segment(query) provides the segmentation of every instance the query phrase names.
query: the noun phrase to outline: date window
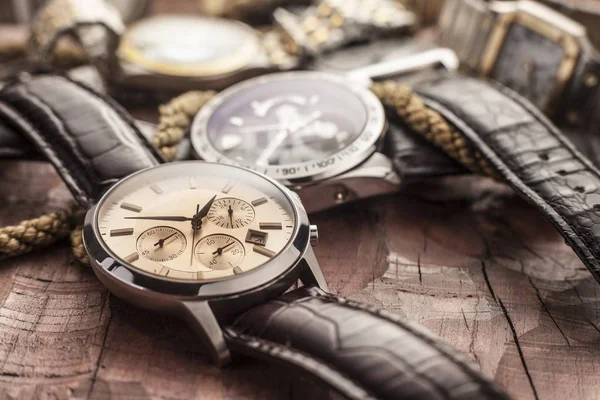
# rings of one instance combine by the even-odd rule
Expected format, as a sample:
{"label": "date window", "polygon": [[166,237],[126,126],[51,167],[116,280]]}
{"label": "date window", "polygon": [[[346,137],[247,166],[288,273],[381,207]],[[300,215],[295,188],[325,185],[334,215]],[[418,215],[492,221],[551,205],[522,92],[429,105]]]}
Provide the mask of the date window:
{"label": "date window", "polygon": [[269,233],[260,231],[249,229],[246,236],[245,241],[248,243],[254,244],[256,245],[265,246],[268,238],[268,234]]}

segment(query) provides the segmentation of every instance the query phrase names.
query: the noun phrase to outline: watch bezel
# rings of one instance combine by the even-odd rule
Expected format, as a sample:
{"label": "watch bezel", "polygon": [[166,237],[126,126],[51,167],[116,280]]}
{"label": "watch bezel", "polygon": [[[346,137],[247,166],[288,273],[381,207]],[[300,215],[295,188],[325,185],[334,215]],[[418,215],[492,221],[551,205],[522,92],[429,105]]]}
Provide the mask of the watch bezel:
{"label": "watch bezel", "polygon": [[[181,161],[144,169],[128,176],[115,185],[103,195],[96,205],[87,212],[83,232],[83,243],[95,272],[111,291],[133,299],[141,293],[183,300],[211,300],[227,298],[258,290],[271,285],[287,275],[298,266],[310,244],[310,226],[307,214],[298,200],[281,184],[272,179],[253,171],[236,166],[198,161]],[[112,252],[101,239],[97,221],[101,205],[121,183],[154,168],[166,168],[179,164],[200,163],[215,168],[233,168],[257,175],[275,185],[289,202],[297,222],[291,240],[280,253],[262,265],[243,274],[230,277],[199,282],[155,276],[130,265]]]}
{"label": "watch bezel", "polygon": [[585,36],[585,28],[581,24],[546,6],[527,0],[519,0],[514,11],[501,12],[496,21],[495,25],[492,29],[481,60],[481,73],[486,76],[491,75],[499,58],[507,36],[513,24],[519,24],[531,30],[560,45],[564,51],[564,55],[556,75],[556,84],[548,101],[541,108],[546,112],[551,114],[556,111],[561,95],[575,72],[579,56],[581,52],[581,41]]}
{"label": "watch bezel", "polygon": [[[252,78],[237,84],[218,94],[206,104],[194,118],[190,131],[190,139],[195,153],[200,159],[211,162],[220,162],[239,166],[259,172],[283,183],[288,186],[300,186],[336,176],[353,168],[363,162],[376,151],[378,142],[384,137],[387,130],[387,122],[383,106],[378,98],[362,83],[340,75],[326,72],[302,71],[276,73]],[[217,108],[239,92],[257,85],[274,82],[282,82],[299,79],[309,79],[320,80],[343,85],[361,101],[367,113],[365,125],[360,133],[350,145],[321,161],[312,161],[287,165],[264,166],[241,163],[231,159],[220,153],[213,145],[208,136],[208,126],[210,119]],[[327,161],[334,160],[332,164]]]}
{"label": "watch bezel", "polygon": [[[169,14],[165,15],[159,15],[144,19],[131,25],[122,35],[117,51],[117,55],[121,63],[127,63],[141,67],[151,73],[159,74],[176,77],[205,78],[226,75],[239,71],[252,64],[261,54],[261,46],[259,34],[251,27],[239,21],[229,20],[214,17]],[[216,22],[224,25],[228,25],[245,33],[247,38],[237,51],[216,60],[196,63],[183,66],[176,63],[152,60],[146,57],[132,42],[131,38],[137,28],[144,24],[150,24],[155,20],[173,18],[193,19]]]}

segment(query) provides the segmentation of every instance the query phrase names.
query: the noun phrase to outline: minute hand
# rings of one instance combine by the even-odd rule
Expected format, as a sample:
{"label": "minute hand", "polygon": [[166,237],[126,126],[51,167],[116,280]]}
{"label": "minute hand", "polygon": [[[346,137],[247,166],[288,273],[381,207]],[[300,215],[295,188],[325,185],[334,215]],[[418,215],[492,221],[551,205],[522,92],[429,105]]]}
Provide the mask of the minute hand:
{"label": "minute hand", "polygon": [[124,217],[125,219],[144,220],[153,220],[164,221],[181,222],[190,221],[193,219],[192,218],[181,216],[148,216],[146,217]]}

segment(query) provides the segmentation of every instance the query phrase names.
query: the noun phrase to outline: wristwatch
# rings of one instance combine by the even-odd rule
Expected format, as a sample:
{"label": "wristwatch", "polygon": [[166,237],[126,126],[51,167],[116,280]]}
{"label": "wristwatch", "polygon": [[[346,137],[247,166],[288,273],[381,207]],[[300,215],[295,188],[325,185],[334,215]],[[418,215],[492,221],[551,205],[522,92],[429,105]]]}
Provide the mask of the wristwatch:
{"label": "wristwatch", "polygon": [[[130,117],[110,100],[62,76],[40,75],[14,82],[0,91],[0,118],[30,140],[54,165],[80,204],[90,207],[84,229],[84,241],[97,277],[115,294],[136,305],[180,316],[189,322],[217,365],[223,365],[239,354],[262,358],[307,374],[351,399],[507,399],[503,393],[473,368],[469,362],[426,330],[393,314],[325,293],[326,284],[310,245],[317,233],[296,196],[279,183],[255,172],[238,167],[197,161],[165,164],[135,127]],[[299,278],[305,286],[284,294]]]}
{"label": "wristwatch", "polygon": [[600,103],[599,81],[600,77],[600,58],[588,38],[583,25],[540,3],[527,0],[486,2],[482,0],[447,0],[439,20],[439,31],[442,44],[455,49],[463,65],[477,73],[502,83],[526,97],[555,120],[562,126],[571,126],[592,130],[597,128]]}
{"label": "wristwatch", "polygon": [[[31,22],[35,15],[38,9],[44,6],[47,0],[4,0],[0,5],[0,22],[7,22],[25,24]],[[122,19],[126,22],[130,22],[139,18],[147,13],[153,0],[103,0],[108,2],[118,10]]]}
{"label": "wristwatch", "polygon": [[257,171],[277,180],[291,188],[299,195],[308,211],[313,212],[358,199],[395,192],[404,183],[463,171],[428,145],[411,136],[400,126],[389,126],[381,102],[369,89],[365,83],[332,73],[299,71],[265,75],[241,82],[218,94],[202,107],[194,119],[190,129],[191,144],[198,159],[237,165]]}
{"label": "wristwatch", "polygon": [[140,21],[126,30],[119,20],[118,13],[105,2],[97,0],[53,0],[39,12],[32,24],[31,54],[34,59],[48,61],[54,44],[64,33],[72,33],[80,40],[93,63],[97,65],[114,91],[113,95],[131,97],[135,95],[142,101],[156,95],[166,100],[181,91],[195,89],[221,89],[243,79],[268,72],[298,68],[309,58],[359,40],[368,40],[381,35],[409,29],[414,21],[414,15],[392,0],[323,0],[317,5],[306,8],[299,16],[279,8],[273,15],[276,25],[271,29],[260,31],[238,21],[197,16],[167,15],[153,17]]}

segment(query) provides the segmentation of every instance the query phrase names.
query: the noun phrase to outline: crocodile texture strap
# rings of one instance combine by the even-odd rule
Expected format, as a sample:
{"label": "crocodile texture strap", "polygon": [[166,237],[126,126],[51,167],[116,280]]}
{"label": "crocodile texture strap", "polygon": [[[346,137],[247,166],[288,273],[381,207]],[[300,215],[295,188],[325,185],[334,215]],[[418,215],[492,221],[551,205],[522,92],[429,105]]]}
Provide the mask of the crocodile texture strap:
{"label": "crocodile texture strap", "polygon": [[509,399],[506,395],[472,366],[468,360],[427,330],[394,314],[332,295],[313,287],[301,288],[253,308],[240,316],[232,326],[225,330],[225,337],[231,350],[298,368],[329,385],[348,398],[353,399],[409,400],[468,400]]}
{"label": "crocodile texture strap", "polygon": [[546,215],[585,264],[596,279],[600,280],[600,171],[587,159],[529,102],[511,90],[499,84],[460,76],[446,76],[419,83],[414,88],[423,98],[426,105],[440,114],[456,128],[464,138],[466,146],[475,149],[495,171],[496,175],[502,178],[527,200]]}
{"label": "crocodile texture strap", "polygon": [[42,74],[43,75],[26,76],[4,87],[0,93],[0,121],[5,125],[29,140],[55,167],[79,203],[88,207],[107,189],[120,179],[138,170],[157,165],[162,162],[161,158],[148,142],[127,113],[111,100],[74,81],[60,75]]}
{"label": "crocodile texture strap", "polygon": [[430,178],[450,175],[469,172],[469,171],[423,138],[415,135],[407,128],[401,124],[392,123],[390,126],[384,142],[383,153],[391,159],[395,171],[403,184],[422,181]]}

